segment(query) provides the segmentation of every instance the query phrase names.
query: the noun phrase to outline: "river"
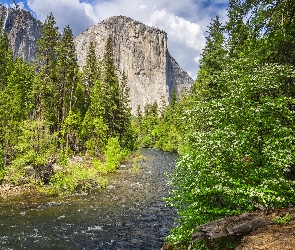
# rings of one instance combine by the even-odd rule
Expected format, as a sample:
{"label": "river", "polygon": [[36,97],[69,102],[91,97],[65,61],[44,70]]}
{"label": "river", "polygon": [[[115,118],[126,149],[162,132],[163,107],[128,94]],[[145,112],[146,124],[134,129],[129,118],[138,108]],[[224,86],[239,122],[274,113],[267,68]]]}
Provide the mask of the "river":
{"label": "river", "polygon": [[164,237],[168,235],[170,228],[175,225],[176,210],[166,206],[162,198],[168,195],[167,179],[163,174],[173,172],[177,155],[152,149],[141,149],[141,154],[146,158],[139,162],[140,172],[134,172],[128,164],[120,168],[118,172],[110,176],[108,188],[94,194],[84,195],[77,195],[61,198],[30,198],[7,201],[0,201],[0,250],[13,249],[91,249],[113,250],[122,249],[130,250],[137,249],[147,250],[160,249],[164,242]]}

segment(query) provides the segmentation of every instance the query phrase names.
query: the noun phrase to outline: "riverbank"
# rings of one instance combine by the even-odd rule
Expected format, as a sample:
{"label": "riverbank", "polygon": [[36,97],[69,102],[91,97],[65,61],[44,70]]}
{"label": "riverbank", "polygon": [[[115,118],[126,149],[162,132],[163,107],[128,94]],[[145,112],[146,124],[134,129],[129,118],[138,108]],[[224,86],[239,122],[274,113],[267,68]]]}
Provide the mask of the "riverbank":
{"label": "riverbank", "polygon": [[140,149],[144,159],[138,160],[137,165],[125,164],[120,166],[118,171],[108,174],[109,183],[107,187],[87,195],[82,194],[59,197],[37,197],[33,196],[26,198],[21,197],[4,201],[0,197],[0,246],[5,249],[95,249],[102,250],[125,249],[140,249],[159,250],[164,243],[164,239],[169,233],[169,229],[175,226],[174,218],[178,215],[174,209],[167,206],[163,200],[169,193],[169,188],[166,184],[167,178],[164,174],[174,171],[177,155],[153,149]]}
{"label": "riverbank", "polygon": [[0,185],[0,199],[11,199],[15,197],[40,196],[63,196],[81,193],[89,193],[107,187],[108,183],[108,177],[118,170],[122,167],[127,167],[124,165],[130,165],[132,171],[138,171],[138,161],[142,161],[144,157],[137,151],[135,151],[130,154],[121,156],[111,162],[111,164],[115,166],[111,169],[108,169],[105,163],[101,163],[99,160],[93,159],[92,160],[84,156],[78,156],[70,158],[67,164],[63,166],[56,164],[48,164],[50,167],[48,175],[49,177],[47,185],[43,184],[41,179],[34,181],[36,177],[42,175],[31,167],[27,167],[24,176],[18,182],[26,184],[13,184],[8,179]]}
{"label": "riverbank", "polygon": [[39,193],[40,194],[34,186],[30,185],[20,185],[18,186],[10,184],[4,184],[0,185],[0,199],[4,200],[19,197],[25,197],[35,195]]}

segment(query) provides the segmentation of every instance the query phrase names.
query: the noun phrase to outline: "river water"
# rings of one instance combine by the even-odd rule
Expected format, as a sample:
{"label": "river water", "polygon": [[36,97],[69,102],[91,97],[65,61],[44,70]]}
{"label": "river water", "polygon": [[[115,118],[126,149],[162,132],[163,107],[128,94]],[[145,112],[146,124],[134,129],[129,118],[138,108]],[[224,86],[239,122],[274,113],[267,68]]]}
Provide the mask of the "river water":
{"label": "river water", "polygon": [[131,166],[122,166],[118,172],[109,178],[109,187],[94,194],[86,195],[78,195],[62,198],[28,198],[20,200],[13,200],[8,202],[0,201],[0,250],[13,249],[111,249],[124,249],[128,250],[139,249],[147,250],[160,249],[164,242],[164,237],[168,235],[170,227],[175,226],[174,219],[177,211],[165,206],[162,198],[168,195],[168,189],[166,185],[167,178],[163,174],[173,172],[177,155],[152,149],[142,149],[141,154],[146,158],[139,162],[140,171],[137,173],[131,170]]}

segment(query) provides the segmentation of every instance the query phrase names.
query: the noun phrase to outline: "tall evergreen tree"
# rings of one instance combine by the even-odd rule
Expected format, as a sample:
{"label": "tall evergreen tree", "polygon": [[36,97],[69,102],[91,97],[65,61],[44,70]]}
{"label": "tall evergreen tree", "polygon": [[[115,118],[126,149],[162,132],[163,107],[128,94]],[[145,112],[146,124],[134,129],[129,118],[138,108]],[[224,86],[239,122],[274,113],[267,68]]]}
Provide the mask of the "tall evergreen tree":
{"label": "tall evergreen tree", "polygon": [[12,156],[12,152],[15,152],[14,147],[17,143],[21,125],[22,121],[27,120],[30,113],[32,109],[32,90],[33,72],[31,67],[27,63],[23,63],[22,59],[17,59],[14,64],[14,66],[10,73],[7,80],[7,84],[4,89],[0,93],[0,111],[1,109],[0,122],[1,126],[0,133],[0,141],[2,141],[3,145],[4,156],[7,158]]}
{"label": "tall evergreen tree", "polygon": [[[73,106],[73,101],[75,90],[78,80],[78,67],[72,31],[68,25],[64,30],[61,39],[58,44],[57,49],[58,56],[57,57],[56,81],[54,93],[54,98],[60,103],[56,103],[55,114],[57,118],[58,122],[58,133],[67,117],[72,110]],[[66,135],[66,147],[70,146],[69,145],[69,130]]]}
{"label": "tall evergreen tree", "polygon": [[100,64],[97,57],[95,51],[94,44],[91,40],[87,53],[85,66],[84,64],[83,69],[83,83],[85,87],[85,92],[86,98],[85,96],[86,106],[86,110],[90,104],[90,98],[92,91],[93,88],[95,84],[100,78],[101,72],[100,68]]}
{"label": "tall evergreen tree", "polygon": [[[6,32],[1,28],[0,33],[0,153],[1,157],[0,161],[3,163],[3,167],[6,160],[9,153],[10,141],[9,136],[12,132],[11,130],[7,131],[8,126],[9,127],[8,123],[11,119],[10,112],[9,114],[9,109],[13,108],[8,104],[11,98],[14,98],[14,93],[11,92],[12,96],[8,95],[8,89],[10,89],[9,78],[12,73],[14,69],[13,58],[8,39]],[[2,22],[0,18],[0,27],[2,27]],[[0,171],[1,173],[1,166]]]}
{"label": "tall evergreen tree", "polygon": [[245,24],[245,8],[244,8],[241,0],[230,0],[229,2],[228,13],[229,20],[226,24],[226,29],[228,33],[228,42],[229,56],[232,58],[237,58],[243,56],[241,55],[247,48],[245,44],[249,38],[249,29],[248,25]]}
{"label": "tall evergreen tree", "polygon": [[43,24],[41,32],[43,34],[37,42],[36,65],[37,76],[35,80],[35,87],[34,85],[36,107],[35,114],[34,114],[36,118],[41,119],[48,118],[51,123],[52,129],[56,131],[58,122],[56,118],[55,113],[56,100],[54,99],[55,85],[57,75],[56,72],[57,46],[58,41],[59,37],[58,28],[54,26],[56,23],[54,17],[51,12]]}
{"label": "tall evergreen tree", "polygon": [[86,148],[89,153],[96,155],[101,155],[104,151],[105,147],[107,143],[108,135],[108,128],[105,122],[104,117],[104,107],[102,94],[100,81],[97,80],[92,88],[90,99],[90,104],[88,109],[85,115],[82,125],[82,138],[85,143]]}
{"label": "tall evergreen tree", "polygon": [[105,51],[103,59],[103,63],[102,80],[101,84],[104,107],[104,118],[107,125],[109,129],[109,137],[115,137],[120,136],[120,129],[121,125],[118,123],[120,116],[120,108],[122,107],[121,102],[121,92],[114,62],[113,45],[113,41],[110,36],[107,40],[105,47]]}
{"label": "tall evergreen tree", "polygon": [[193,88],[193,92],[196,96],[196,100],[205,99],[209,99],[217,96],[220,91],[220,86],[215,80],[216,76],[221,72],[227,59],[227,52],[225,48],[225,41],[223,32],[224,28],[220,22],[217,15],[216,18],[213,22],[209,27],[209,34],[206,38],[206,45],[204,49],[202,54],[202,58],[200,62],[199,70],[196,81]]}
{"label": "tall evergreen tree", "polygon": [[277,0],[273,1],[269,0],[262,0],[258,1],[248,0],[244,4],[244,8],[245,8],[249,17],[249,22],[251,26],[251,30],[255,31],[256,36],[260,41],[257,47],[252,52],[256,58],[260,58],[264,61],[269,62],[287,63],[288,64],[295,65],[295,43],[294,39],[295,33],[295,1],[281,1]]}
{"label": "tall evergreen tree", "polygon": [[131,119],[132,115],[131,114],[130,97],[129,95],[130,89],[128,86],[128,80],[125,71],[123,70],[120,87],[121,89],[120,113],[118,124],[119,123],[120,128],[119,133],[119,135],[121,142],[121,146],[126,147],[130,149],[134,149],[134,133],[132,130],[131,123]]}
{"label": "tall evergreen tree", "polygon": [[[0,31],[0,91],[4,88],[7,83],[7,79],[11,69],[13,65],[13,60],[12,51],[10,47],[9,42],[7,35],[7,33],[1,28]],[[2,22],[0,18],[0,27],[3,27],[2,26]]]}

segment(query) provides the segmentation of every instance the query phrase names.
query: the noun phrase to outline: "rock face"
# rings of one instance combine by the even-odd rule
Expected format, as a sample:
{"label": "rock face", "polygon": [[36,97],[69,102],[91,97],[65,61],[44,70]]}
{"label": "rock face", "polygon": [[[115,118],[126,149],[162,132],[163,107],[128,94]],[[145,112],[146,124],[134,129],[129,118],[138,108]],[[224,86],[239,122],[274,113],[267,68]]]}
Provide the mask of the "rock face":
{"label": "rock face", "polygon": [[130,89],[130,94],[132,113],[135,114],[138,104],[142,107],[149,103],[157,102],[159,106],[163,99],[167,104],[169,100],[169,95],[174,87],[178,94],[191,87],[193,80],[177,63],[170,55],[167,48],[167,34],[163,31],[146,25],[123,16],[116,16],[107,19],[89,28],[75,38],[78,61],[80,66],[84,65],[90,41],[94,43],[97,56],[102,58],[106,41],[109,36],[112,37],[114,45],[114,56],[117,73],[120,80],[123,69],[127,76]]}
{"label": "rock face", "polygon": [[18,9],[14,9],[3,7],[5,6],[0,5],[0,17],[3,21],[3,27],[0,27],[7,32],[10,44],[13,52],[14,58],[22,57],[24,61],[31,63],[34,61],[36,52],[36,42],[40,36],[40,29],[42,25],[41,22],[36,20],[30,12]]}
{"label": "rock face", "polygon": [[[114,58],[118,76],[121,80],[121,75],[124,69],[128,79],[128,85],[130,89],[130,94],[132,113],[135,114],[139,104],[142,108],[147,104],[157,102],[160,106],[164,101],[167,105],[169,101],[169,96],[173,88],[175,89],[178,94],[190,88],[193,83],[193,79],[183,70],[169,53],[167,47],[167,34],[163,31],[133,20],[131,18],[120,16],[115,16],[107,19],[89,28],[81,34],[75,37],[75,42],[78,61],[80,67],[84,65],[90,41],[94,42],[95,48],[98,58],[103,58],[106,41],[109,36],[113,37],[114,49]],[[42,26],[41,22],[36,20],[30,12],[18,9],[8,9],[0,4],[0,17],[3,21],[3,27],[8,34],[10,44],[14,54],[14,58],[21,57],[26,61],[31,63],[34,61],[36,53],[36,42],[41,35],[40,31]]]}

